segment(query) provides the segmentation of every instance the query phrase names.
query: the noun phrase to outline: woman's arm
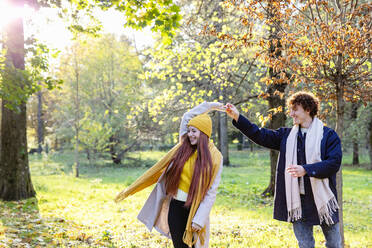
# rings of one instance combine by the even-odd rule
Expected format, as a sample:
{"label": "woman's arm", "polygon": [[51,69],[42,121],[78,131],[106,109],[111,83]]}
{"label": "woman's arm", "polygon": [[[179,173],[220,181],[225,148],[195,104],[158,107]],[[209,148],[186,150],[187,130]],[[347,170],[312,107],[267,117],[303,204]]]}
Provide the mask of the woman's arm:
{"label": "woman's arm", "polygon": [[213,205],[215,201],[218,187],[221,180],[221,176],[223,168],[223,160],[221,157],[221,162],[219,170],[213,182],[213,183],[209,189],[206,193],[203,200],[201,202],[192,221],[194,223],[200,226],[200,227],[204,227],[208,218]]}
{"label": "woman's arm", "polygon": [[179,132],[179,140],[181,143],[181,139],[183,135],[187,133],[187,125],[192,118],[198,115],[206,113],[213,110],[222,110],[223,108],[223,104],[216,102],[206,102],[206,101],[196,106],[184,114],[181,121]]}

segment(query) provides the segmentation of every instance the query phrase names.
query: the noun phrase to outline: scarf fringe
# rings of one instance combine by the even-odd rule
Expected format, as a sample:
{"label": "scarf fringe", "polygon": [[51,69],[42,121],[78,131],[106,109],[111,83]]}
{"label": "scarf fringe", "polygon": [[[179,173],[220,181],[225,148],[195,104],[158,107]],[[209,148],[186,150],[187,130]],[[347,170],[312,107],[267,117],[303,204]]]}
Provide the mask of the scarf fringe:
{"label": "scarf fringe", "polygon": [[192,230],[190,230],[186,229],[183,236],[183,242],[189,246],[190,247],[196,243],[196,242],[197,241],[193,240],[193,234]]}
{"label": "scarf fringe", "polygon": [[301,207],[299,207],[294,209],[293,209],[289,211],[288,212],[288,220],[286,221],[290,222],[293,222],[298,220],[301,219],[302,215],[302,211]]}
{"label": "scarf fringe", "polygon": [[338,208],[339,210],[339,207],[337,201],[335,197],[332,197],[326,204],[319,209],[318,208],[318,213],[321,225],[324,221],[327,225],[331,225],[335,223],[334,222],[332,218],[333,213],[335,213]]}
{"label": "scarf fringe", "polygon": [[183,238],[184,243],[191,247],[196,244],[197,240],[199,239],[202,246],[204,245],[206,232],[206,227],[204,227],[198,232],[193,232],[192,230],[186,229],[184,233]]}

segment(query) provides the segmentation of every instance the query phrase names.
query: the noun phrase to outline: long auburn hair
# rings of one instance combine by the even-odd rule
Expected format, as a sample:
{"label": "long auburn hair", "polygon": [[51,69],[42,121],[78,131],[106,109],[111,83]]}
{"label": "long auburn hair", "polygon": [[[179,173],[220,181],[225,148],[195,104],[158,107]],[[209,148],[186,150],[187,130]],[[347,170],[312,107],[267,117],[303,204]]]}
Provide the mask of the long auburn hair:
{"label": "long auburn hair", "polygon": [[[174,196],[177,194],[178,186],[179,188],[180,178],[184,165],[193,153],[197,150],[197,157],[195,163],[194,170],[188,194],[187,200],[185,206],[189,207],[198,193],[204,197],[207,190],[206,188],[210,182],[212,173],[213,166],[212,161],[211,154],[209,150],[209,139],[207,135],[202,132],[201,131],[197,145],[192,145],[187,135],[187,133],[182,136],[182,141],[181,145],[171,160],[173,163],[172,167],[166,172],[165,179],[165,185],[167,194]],[[202,183],[201,188],[205,192],[198,192],[198,186],[200,179],[202,176]]]}

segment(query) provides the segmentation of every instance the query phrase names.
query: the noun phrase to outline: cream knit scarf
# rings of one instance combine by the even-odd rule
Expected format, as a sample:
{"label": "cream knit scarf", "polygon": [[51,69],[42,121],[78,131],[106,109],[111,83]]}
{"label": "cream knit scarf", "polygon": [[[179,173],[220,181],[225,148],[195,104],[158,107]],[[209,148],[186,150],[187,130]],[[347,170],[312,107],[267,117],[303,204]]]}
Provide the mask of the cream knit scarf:
{"label": "cream knit scarf", "polygon": [[[314,199],[320,221],[320,224],[324,222],[328,225],[333,224],[332,215],[339,207],[336,198],[330,188],[328,178],[321,179],[310,176],[310,180]],[[321,141],[323,137],[323,123],[319,119],[315,117],[307,132],[305,143],[306,164],[312,164],[321,161]],[[285,170],[285,180],[286,198],[288,214],[288,221],[291,222],[301,219],[302,215],[300,192],[300,188],[298,178],[292,176]],[[286,170],[291,164],[297,164],[297,135],[300,127],[296,124],[292,129],[287,139],[286,148],[285,166]],[[303,178],[301,178],[301,183],[303,186]]]}

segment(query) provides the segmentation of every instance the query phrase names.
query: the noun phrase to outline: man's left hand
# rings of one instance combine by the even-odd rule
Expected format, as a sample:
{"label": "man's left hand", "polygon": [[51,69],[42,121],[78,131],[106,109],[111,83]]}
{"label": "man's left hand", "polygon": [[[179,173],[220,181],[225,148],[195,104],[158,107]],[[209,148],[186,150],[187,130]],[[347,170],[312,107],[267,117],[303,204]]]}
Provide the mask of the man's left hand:
{"label": "man's left hand", "polygon": [[290,176],[297,177],[301,177],[305,175],[306,175],[306,170],[302,167],[304,166],[298,165],[291,165],[287,168],[287,172],[292,175]]}

